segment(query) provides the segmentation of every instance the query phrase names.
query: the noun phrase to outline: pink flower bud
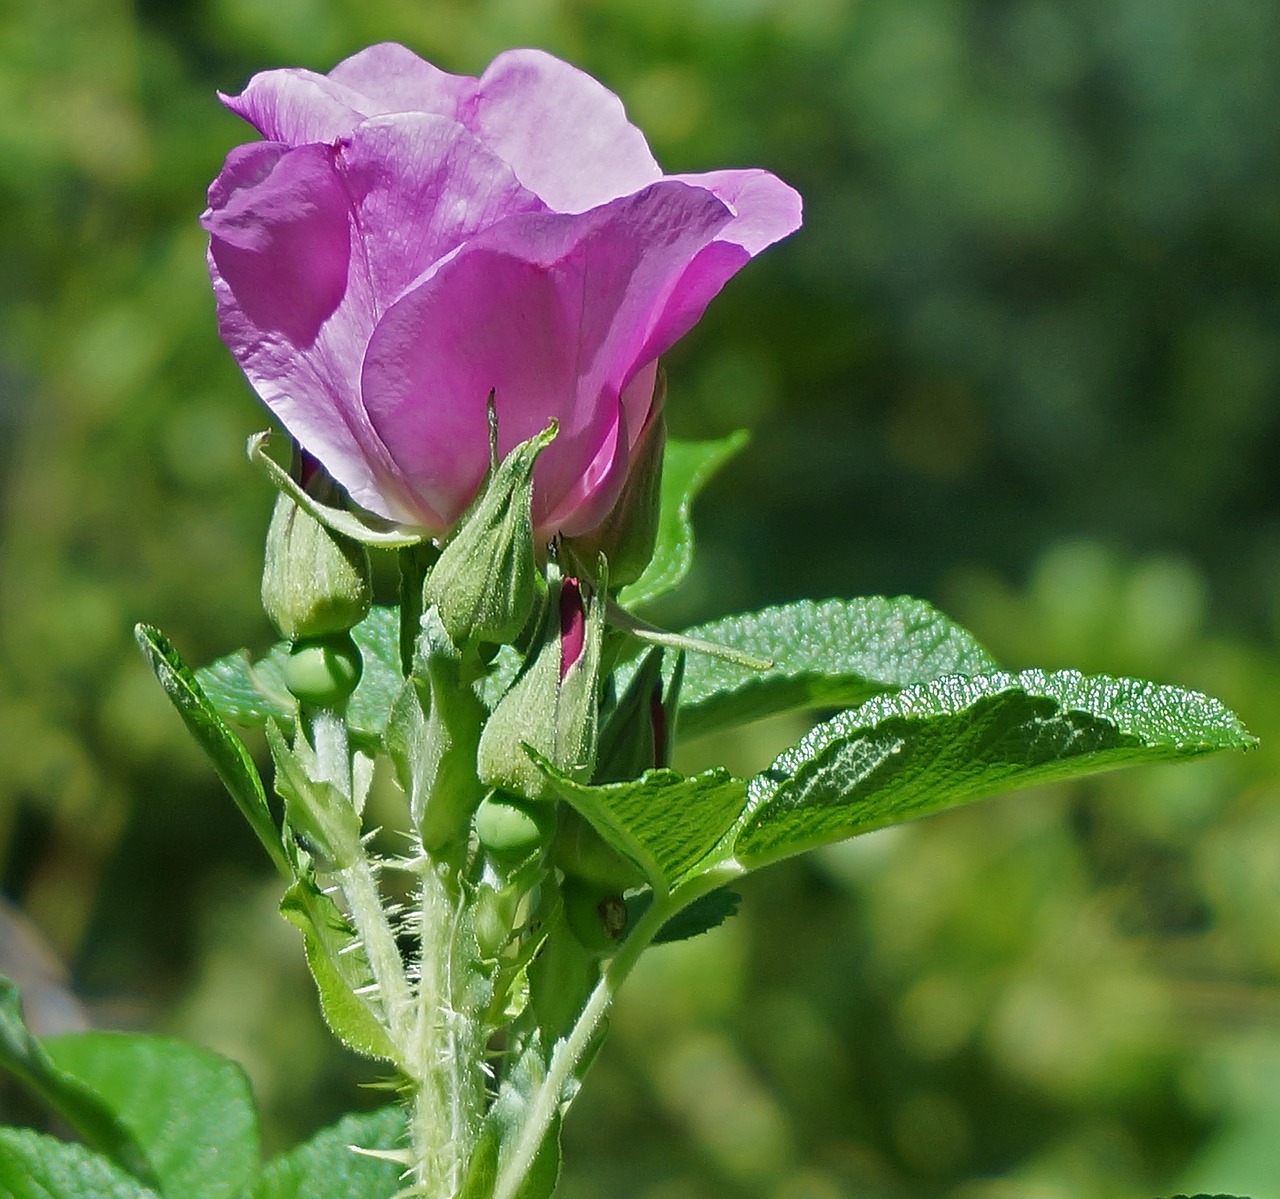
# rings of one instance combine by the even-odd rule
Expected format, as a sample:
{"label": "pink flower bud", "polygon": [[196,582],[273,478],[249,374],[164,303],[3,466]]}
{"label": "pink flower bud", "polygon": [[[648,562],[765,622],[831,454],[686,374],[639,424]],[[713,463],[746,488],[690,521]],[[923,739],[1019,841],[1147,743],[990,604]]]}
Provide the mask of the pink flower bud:
{"label": "pink flower bud", "polygon": [[562,583],[559,599],[559,617],[561,642],[560,679],[562,683],[572,667],[580,660],[585,646],[586,630],[586,614],[578,579],[566,578]]}
{"label": "pink flower bud", "polygon": [[541,51],[517,50],[501,54],[479,79],[447,74],[396,44],[362,50],[325,76],[297,69],[262,72],[226,103],[265,139],[234,149],[211,188],[202,223],[210,235],[209,259],[222,336],[258,393],[293,436],[366,510],[435,535],[449,532],[477,493],[490,462],[486,400],[495,394],[502,456],[557,420],[560,434],[536,464],[532,515],[536,539],[586,534],[598,526],[618,501],[651,413],[657,359],[694,325],[713,296],[755,254],[799,226],[801,201],[793,190],[762,169],[666,177],[616,97],[589,76]]}

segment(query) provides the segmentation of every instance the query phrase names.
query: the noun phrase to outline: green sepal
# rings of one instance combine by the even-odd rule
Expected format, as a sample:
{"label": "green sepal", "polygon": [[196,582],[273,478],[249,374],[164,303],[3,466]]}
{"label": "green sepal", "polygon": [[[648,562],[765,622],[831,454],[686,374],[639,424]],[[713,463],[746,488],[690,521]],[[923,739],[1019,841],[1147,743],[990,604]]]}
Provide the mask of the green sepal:
{"label": "green sepal", "polygon": [[[662,663],[664,650],[655,646],[644,655],[605,721],[601,730],[595,770],[591,781],[599,784],[632,779],[662,764],[657,760],[663,736],[654,712],[655,703],[661,710],[663,691]],[[665,728],[665,712],[661,712],[660,723]]]}
{"label": "green sepal", "polygon": [[561,595],[565,584],[553,566],[538,637],[520,674],[490,715],[480,739],[478,761],[481,780],[492,787],[533,801],[555,798],[544,772],[532,761],[530,750],[572,779],[589,779],[596,757],[601,660],[608,580],[601,563],[601,577],[592,591],[582,582],[579,593],[585,610],[585,637],[579,658],[567,667],[562,679]]}
{"label": "green sepal", "polygon": [[268,529],[261,595],[263,607],[276,630],[289,642],[348,631],[366,616],[372,603],[369,556],[364,546],[326,527],[288,495],[280,493]]}
{"label": "green sepal", "polygon": [[672,439],[667,443],[661,479],[660,517],[653,556],[640,577],[619,591],[619,604],[630,609],[646,605],[677,587],[687,575],[693,560],[694,538],[690,514],[694,499],[717,471],[748,444],[749,437],[746,431],[739,431],[719,441],[691,442]]}
{"label": "green sepal", "polygon": [[429,540],[431,534],[421,529],[411,528],[361,510],[353,511],[321,502],[311,495],[281,466],[266,453],[265,448],[271,436],[269,430],[252,435],[248,440],[246,450],[249,459],[281,493],[291,498],[314,518],[334,532],[367,546],[390,549],[412,546]]}
{"label": "green sepal", "polygon": [[477,751],[486,710],[473,685],[464,680],[464,658],[447,633],[434,606],[424,612],[411,676],[393,705],[384,740],[400,784],[409,799],[412,820],[428,852],[436,852],[448,844],[465,841],[475,810],[487,789],[477,776]]}
{"label": "green sepal", "polygon": [[499,644],[512,642],[526,626],[537,600],[540,577],[535,555],[532,518],[533,471],[540,453],[555,439],[557,427],[554,421],[549,428],[517,446],[491,472],[487,482],[426,577],[423,595],[424,607],[435,606],[448,637],[460,649],[485,641]]}
{"label": "green sepal", "polygon": [[306,958],[316,984],[323,1016],[331,1031],[349,1048],[372,1058],[391,1060],[395,1057],[394,1049],[381,1022],[359,992],[372,982],[372,974],[357,942],[355,931],[333,901],[321,891],[305,868],[280,902],[281,915],[302,933]]}

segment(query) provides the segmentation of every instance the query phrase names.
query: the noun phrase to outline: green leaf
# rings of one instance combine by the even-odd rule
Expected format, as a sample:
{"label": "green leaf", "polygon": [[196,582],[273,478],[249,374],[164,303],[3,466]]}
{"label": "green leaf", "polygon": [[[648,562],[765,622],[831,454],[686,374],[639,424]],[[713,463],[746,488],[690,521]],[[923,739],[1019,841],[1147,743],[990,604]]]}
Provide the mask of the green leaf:
{"label": "green leaf", "polygon": [[654,556],[639,578],[620,592],[619,603],[626,608],[638,608],[671,591],[686,577],[692,563],[694,541],[690,512],[693,501],[715,472],[747,444],[748,436],[745,431],[739,431],[721,440],[698,442],[670,440],[666,447],[662,479],[660,515]]}
{"label": "green leaf", "polygon": [[349,1048],[370,1057],[391,1060],[394,1052],[383,1025],[357,992],[373,980],[363,953],[350,947],[357,942],[354,931],[332,900],[319,889],[311,878],[303,876],[290,887],[281,902],[280,913],[303,934],[305,954],[317,986],[323,1015],[331,1030]]}
{"label": "green leaf", "polygon": [[[195,676],[211,702],[224,719],[242,727],[261,728],[274,721],[287,731],[292,729],[297,713],[296,702],[284,684],[284,666],[290,650],[287,644],[279,643],[255,662],[245,650],[221,658],[196,672]],[[399,613],[395,607],[374,607],[366,618],[352,629],[352,636],[360,650],[364,667],[361,680],[350,700],[346,715],[354,742],[368,746],[379,743],[395,699],[405,679],[401,671]]]}
{"label": "green leaf", "polygon": [[158,1199],[156,1193],[112,1163],[109,1159],[78,1144],[70,1144],[26,1129],[0,1128],[0,1195],[5,1199]]}
{"label": "green leaf", "polygon": [[149,1184],[157,1180],[141,1144],[113,1106],[90,1086],[58,1066],[41,1043],[27,1028],[23,1020],[19,990],[10,980],[0,975],[0,1066],[13,1075],[28,1090],[69,1124],[86,1143],[127,1172]]}
{"label": "green leaf", "polygon": [[[742,899],[740,894],[726,887],[719,887],[697,899],[668,919],[651,941],[653,945],[690,939],[716,928],[737,913]],[[654,893],[646,891],[626,898],[628,913],[628,927],[634,927],[651,905]]]}
{"label": "green leaf", "polygon": [[953,674],[973,675],[996,671],[999,667],[971,635],[923,601],[907,597],[872,597],[854,600],[804,601],[713,621],[685,631],[688,636],[735,648],[774,662],[772,669],[761,672],[702,654],[689,654],[681,696],[678,731],[686,737],[798,708],[846,707],[861,703],[877,694]]}
{"label": "green leaf", "polygon": [[92,1089],[106,1101],[143,1148],[165,1199],[239,1199],[258,1168],[259,1143],[257,1113],[248,1082],[239,1065],[203,1048],[171,1038],[109,1032],[86,1032],[45,1039],[44,1044],[54,1064]]}
{"label": "green leaf", "polygon": [[288,878],[290,871],[257,768],[242,741],[224,722],[205,695],[197,679],[165,636],[153,627],[139,623],[134,630],[137,641],[158,679],[189,729],[213,763],[215,770],[277,867]]}
{"label": "green leaf", "polygon": [[401,1107],[391,1106],[367,1113],[351,1114],[293,1149],[273,1159],[265,1167],[251,1194],[251,1199],[371,1199],[390,1199],[401,1188],[401,1167],[393,1161],[360,1154],[353,1149],[394,1151],[403,1146],[405,1137],[405,1112]]}
{"label": "green leaf", "polygon": [[556,795],[573,806],[613,848],[631,860],[644,872],[657,894],[664,894],[690,875],[722,840],[743,812],[747,784],[719,768],[687,779],[673,770],[653,770],[633,781],[596,786],[580,785],[534,756],[550,780]]}
{"label": "green leaf", "polygon": [[1236,717],[1217,701],[1196,692],[1134,680],[1034,670],[1015,675],[952,676],[876,698],[821,725],[750,782],[748,809],[733,848],[739,862],[750,869],[816,846],[1013,789],[1145,762],[1182,759],[1255,744]]}

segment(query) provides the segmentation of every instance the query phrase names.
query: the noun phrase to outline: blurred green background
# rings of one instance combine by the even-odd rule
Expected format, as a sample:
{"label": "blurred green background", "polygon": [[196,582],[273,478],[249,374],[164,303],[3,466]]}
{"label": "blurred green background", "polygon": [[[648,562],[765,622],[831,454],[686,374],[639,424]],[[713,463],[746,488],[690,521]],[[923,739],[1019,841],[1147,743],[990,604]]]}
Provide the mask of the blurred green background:
{"label": "blurred green background", "polygon": [[[216,337],[197,219],[206,185],[246,130],[214,100],[266,66],[329,67],[368,42],[397,38],[448,69],[476,73],[503,47],[540,45],[585,67],[619,92],[669,170],[768,165],[806,195],[806,229],[743,273],[668,362],[676,433],[714,437],[748,424],[755,441],[700,504],[701,563],[665,617],[676,624],[789,597],[915,592],[970,625],[1006,663],[1142,674],[1219,693],[1265,741],[1259,753],[1001,799],[774,867],[747,885],[744,916],[703,940],[654,952],[635,978],[567,1132],[563,1199],[1103,1198],[1201,1190],[1280,1194],[1280,474],[1280,70],[1280,7],[1263,0],[277,0],[5,0],[0,23],[0,885],[66,962],[93,1021],[188,1035],[242,1060],[260,1089],[273,1148],[378,1095],[359,1088],[377,1072],[328,1047],[293,932],[275,916],[276,884],[131,644],[134,619],[159,623],[193,662],[270,640],[255,595],[270,494],[242,453],[265,417]],[[785,720],[687,750],[686,764],[760,765],[799,729]]]}

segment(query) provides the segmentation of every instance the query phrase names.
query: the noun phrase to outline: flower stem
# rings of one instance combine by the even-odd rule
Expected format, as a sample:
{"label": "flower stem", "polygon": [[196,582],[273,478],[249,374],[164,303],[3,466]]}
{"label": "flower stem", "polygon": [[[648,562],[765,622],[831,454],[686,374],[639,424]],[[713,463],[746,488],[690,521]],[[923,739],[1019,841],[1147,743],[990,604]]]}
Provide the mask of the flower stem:
{"label": "flower stem", "polygon": [[665,897],[656,897],[605,969],[568,1036],[556,1044],[546,1075],[533,1100],[513,1150],[498,1174],[492,1199],[515,1199],[562,1104],[567,1086],[575,1074],[616,994],[642,954],[669,919],[698,898],[744,872],[734,863],[698,876]]}
{"label": "flower stem", "polygon": [[427,857],[422,866],[419,922],[420,965],[414,1014],[407,1047],[408,1063],[415,1086],[410,1117],[410,1134],[415,1193],[431,1199],[450,1199],[457,1194],[479,1133],[485,1102],[484,1057],[485,1047],[480,1015],[486,1004],[480,1001],[475,955],[466,951],[472,939],[467,923],[469,913],[454,881],[456,875],[447,864]]}

